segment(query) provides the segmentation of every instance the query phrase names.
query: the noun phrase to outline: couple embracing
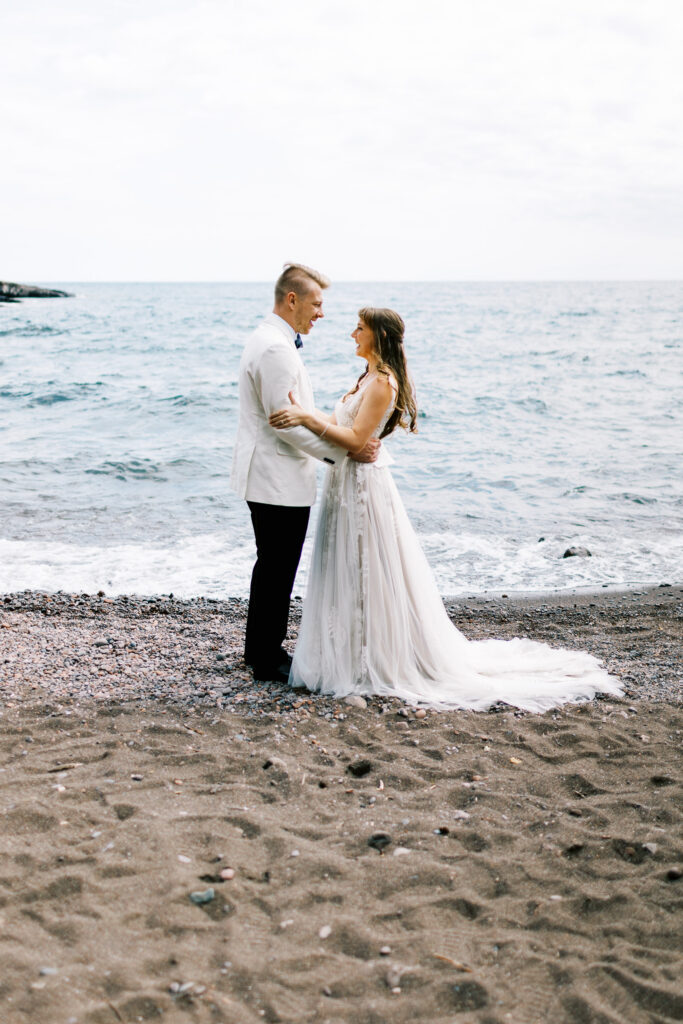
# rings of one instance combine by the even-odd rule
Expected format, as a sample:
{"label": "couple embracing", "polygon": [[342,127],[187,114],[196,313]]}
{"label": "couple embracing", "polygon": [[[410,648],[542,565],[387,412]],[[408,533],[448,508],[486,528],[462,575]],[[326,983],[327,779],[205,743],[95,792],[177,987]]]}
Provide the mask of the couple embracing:
{"label": "couple embracing", "polygon": [[[364,370],[328,414],[315,409],[311,384],[302,359],[302,339],[323,315],[323,291],[330,283],[323,275],[301,264],[286,264],[275,286],[274,308],[247,340],[240,366],[240,415],[232,469],[232,487],[248,503],[258,554],[252,575],[244,655],[256,679],[281,682],[340,697],[352,694],[394,696],[415,705],[483,710],[500,701],[529,711],[542,711],[565,702],[591,698],[599,691],[619,695],[622,687],[586,652],[554,649],[529,639],[468,641],[449,620],[433,576],[393,481],[382,440],[399,426],[416,431],[417,406],[405,359],[403,319],[391,309],[361,308],[352,336]],[[284,649],[291,593],[316,491],[316,460],[328,464],[299,635],[293,658]]]}

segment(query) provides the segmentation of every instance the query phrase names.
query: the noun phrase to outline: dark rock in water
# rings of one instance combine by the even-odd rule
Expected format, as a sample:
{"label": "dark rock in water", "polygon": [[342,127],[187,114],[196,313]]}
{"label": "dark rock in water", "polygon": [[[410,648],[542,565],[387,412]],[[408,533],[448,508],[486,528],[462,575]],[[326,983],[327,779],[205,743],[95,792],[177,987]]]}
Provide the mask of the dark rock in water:
{"label": "dark rock in water", "polygon": [[22,298],[33,297],[71,297],[71,293],[60,290],[0,281],[0,302],[14,302],[18,301]]}
{"label": "dark rock in water", "polygon": [[587,548],[583,547],[578,547],[574,546],[565,550],[565,551],[562,557],[564,558],[575,557],[592,557],[591,552]]}

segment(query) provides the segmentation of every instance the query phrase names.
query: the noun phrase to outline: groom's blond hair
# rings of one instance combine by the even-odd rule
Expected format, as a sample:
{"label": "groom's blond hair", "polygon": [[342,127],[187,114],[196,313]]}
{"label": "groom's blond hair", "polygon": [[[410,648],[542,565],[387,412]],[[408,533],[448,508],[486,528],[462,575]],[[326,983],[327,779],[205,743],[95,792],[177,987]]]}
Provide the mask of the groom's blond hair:
{"label": "groom's blond hair", "polygon": [[300,297],[305,296],[310,290],[311,282],[318,284],[320,288],[324,289],[330,286],[330,279],[318,271],[300,263],[284,263],[283,271],[276,282],[274,291],[275,303],[278,304],[284,300],[289,292],[294,292]]}

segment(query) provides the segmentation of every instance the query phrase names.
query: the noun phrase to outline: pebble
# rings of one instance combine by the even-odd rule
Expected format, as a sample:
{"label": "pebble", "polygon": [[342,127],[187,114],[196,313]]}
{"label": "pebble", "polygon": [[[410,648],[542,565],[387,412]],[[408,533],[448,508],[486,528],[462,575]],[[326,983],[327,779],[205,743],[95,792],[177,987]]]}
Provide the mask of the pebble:
{"label": "pebble", "polygon": [[359,695],[349,695],[344,698],[345,703],[350,706],[358,708],[363,709],[367,708],[367,703],[365,699]]}
{"label": "pebble", "polygon": [[387,985],[392,991],[397,993],[400,992],[400,982],[402,977],[405,972],[405,968],[397,964],[393,964],[388,970],[385,977],[385,981]]}
{"label": "pebble", "polygon": [[415,718],[419,719],[423,719],[426,718],[426,712],[424,709],[420,709],[415,712]]}
{"label": "pebble", "polygon": [[235,876],[235,870],[232,868],[225,868],[220,871],[220,878],[224,880],[232,880]]}
{"label": "pebble", "polygon": [[368,841],[368,845],[380,851],[380,853],[389,846],[392,841],[390,835],[384,832],[375,832],[370,837]]}
{"label": "pebble", "polygon": [[320,939],[324,940],[328,938],[331,934],[332,930],[331,926],[327,925],[321,927],[318,933]]}
{"label": "pebble", "polygon": [[192,902],[197,905],[202,905],[211,902],[215,896],[215,890],[211,887],[210,887],[203,891],[197,891],[190,893],[189,897]]}
{"label": "pebble", "polygon": [[178,861],[182,863],[188,864],[191,863],[191,858],[188,857],[184,855],[178,855]]}
{"label": "pebble", "polygon": [[42,976],[54,976],[58,974],[58,969],[54,967],[48,966],[44,966],[40,968],[39,973]]}
{"label": "pebble", "polygon": [[407,848],[399,846],[395,848],[393,852],[393,856],[402,856],[410,854],[411,850]]}
{"label": "pebble", "polygon": [[471,815],[467,812],[463,810],[459,809],[453,812],[454,819],[459,820],[466,820],[470,819]]}
{"label": "pebble", "polygon": [[385,945],[380,948],[379,952],[381,956],[389,956],[391,953],[391,947],[387,945]]}

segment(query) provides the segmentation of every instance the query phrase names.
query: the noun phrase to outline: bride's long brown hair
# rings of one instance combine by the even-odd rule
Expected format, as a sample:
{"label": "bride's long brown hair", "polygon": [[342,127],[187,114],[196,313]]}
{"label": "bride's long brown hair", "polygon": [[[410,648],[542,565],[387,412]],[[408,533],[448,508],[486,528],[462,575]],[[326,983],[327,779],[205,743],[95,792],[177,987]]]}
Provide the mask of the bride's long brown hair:
{"label": "bride's long brown hair", "polygon": [[[398,387],[395,406],[380,436],[383,438],[392,433],[397,426],[415,433],[417,432],[417,408],[413,385],[408,373],[403,344],[405,329],[404,320],[394,311],[387,308],[366,307],[359,310],[358,317],[372,330],[375,340],[375,351],[378,358],[377,372],[389,379],[391,374],[395,377]],[[360,376],[355,386],[348,394],[356,393],[362,381],[368,374],[369,366]]]}

